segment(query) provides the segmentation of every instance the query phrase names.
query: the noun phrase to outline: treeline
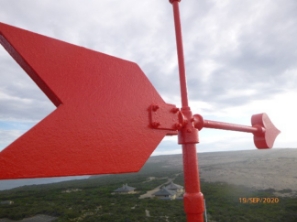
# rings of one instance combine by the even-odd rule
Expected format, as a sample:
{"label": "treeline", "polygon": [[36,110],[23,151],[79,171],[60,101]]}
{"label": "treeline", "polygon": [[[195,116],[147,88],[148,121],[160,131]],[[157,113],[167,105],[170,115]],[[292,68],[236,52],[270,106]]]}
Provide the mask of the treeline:
{"label": "treeline", "polygon": [[[139,196],[147,191],[152,189],[167,181],[167,178],[173,178],[180,172],[175,169],[165,168],[160,165],[157,170],[152,166],[141,171],[140,173],[134,174],[108,175],[85,180],[69,181],[48,185],[31,186],[0,192],[0,201],[11,200],[15,203],[11,205],[0,205],[0,218],[8,218],[17,220],[39,214],[43,214],[58,217],[58,222],[79,221],[84,221],[88,222],[95,221],[133,222],[140,221],[171,221],[182,222],[186,220],[182,201],[178,200],[168,201],[153,199],[139,199]],[[205,196],[209,221],[224,222],[228,221],[232,222],[245,221],[257,222],[264,221],[280,221],[293,222],[297,221],[297,196],[285,197],[276,197],[273,189],[263,190],[258,190],[247,188],[243,186],[237,186],[224,183],[209,183],[202,181],[201,184],[202,191]],[[125,183],[128,183],[129,186],[136,187],[137,194],[121,195],[115,195],[111,192]],[[242,198],[278,198],[278,203],[244,203]],[[179,174],[173,182],[184,185],[183,174]],[[293,194],[291,190],[283,190],[282,193],[289,194]],[[147,181],[148,177],[155,177],[158,179]],[[68,189],[70,193],[64,191]]]}

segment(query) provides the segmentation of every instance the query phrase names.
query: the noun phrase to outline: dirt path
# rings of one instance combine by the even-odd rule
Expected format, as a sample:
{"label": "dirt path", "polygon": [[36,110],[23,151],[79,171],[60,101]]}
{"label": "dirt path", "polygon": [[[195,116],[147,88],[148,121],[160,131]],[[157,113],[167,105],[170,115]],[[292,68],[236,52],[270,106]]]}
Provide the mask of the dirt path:
{"label": "dirt path", "polygon": [[146,217],[150,217],[150,213],[149,210],[146,209],[145,211]]}
{"label": "dirt path", "polygon": [[152,197],[152,194],[156,192],[160,189],[160,187],[168,183],[169,183],[174,179],[170,178],[169,177],[168,181],[167,181],[164,183],[160,185],[152,190],[146,191],[148,192],[144,194],[139,197],[139,199],[148,198]]}

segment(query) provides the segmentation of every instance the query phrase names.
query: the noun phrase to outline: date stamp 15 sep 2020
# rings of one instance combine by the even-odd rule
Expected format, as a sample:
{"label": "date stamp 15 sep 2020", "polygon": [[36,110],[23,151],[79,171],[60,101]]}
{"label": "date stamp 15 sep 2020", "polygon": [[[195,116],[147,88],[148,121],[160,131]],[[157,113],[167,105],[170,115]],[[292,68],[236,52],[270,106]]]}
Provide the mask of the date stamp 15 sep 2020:
{"label": "date stamp 15 sep 2020", "polygon": [[240,197],[239,200],[240,203],[245,204],[255,204],[259,203],[266,204],[276,204],[280,202],[279,198],[275,197]]}

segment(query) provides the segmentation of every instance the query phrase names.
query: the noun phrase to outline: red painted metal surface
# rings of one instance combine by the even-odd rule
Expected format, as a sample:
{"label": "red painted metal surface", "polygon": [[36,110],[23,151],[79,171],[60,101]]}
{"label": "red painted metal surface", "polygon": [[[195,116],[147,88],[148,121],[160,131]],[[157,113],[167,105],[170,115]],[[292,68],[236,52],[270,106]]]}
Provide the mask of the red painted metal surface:
{"label": "red painted metal surface", "polygon": [[162,105],[153,104],[155,105],[151,105],[150,110],[150,119],[151,125],[153,128],[165,130],[172,130],[174,131],[178,129],[178,127],[179,119],[181,115],[178,108],[177,109],[175,105],[168,104]]}
{"label": "red painted metal surface", "polygon": [[203,221],[204,205],[204,198],[200,188],[200,183],[198,165],[197,154],[196,149],[196,145],[199,141],[198,134],[198,130],[194,126],[191,120],[193,118],[192,113],[188,105],[187,89],[186,82],[186,78],[184,61],[182,40],[181,25],[180,20],[178,2],[181,0],[170,0],[170,3],[172,3],[173,9],[175,29],[178,60],[179,68],[180,86],[182,105],[181,111],[184,116],[188,121],[178,132],[179,144],[182,144],[183,158],[183,164],[185,183],[184,206],[185,212],[187,217],[187,221],[192,222],[198,222]]}
{"label": "red painted metal surface", "polygon": [[175,27],[177,51],[179,68],[180,85],[182,105],[181,113],[183,114],[183,122],[180,122],[181,128],[178,132],[178,136],[179,144],[182,144],[183,149],[183,160],[185,184],[184,207],[188,222],[204,222],[204,198],[200,188],[199,172],[196,149],[196,145],[199,141],[198,134],[198,130],[200,130],[204,127],[207,128],[211,128],[249,132],[253,133],[255,145],[259,148],[268,148],[272,147],[275,138],[279,133],[280,131],[274,127],[266,114],[258,114],[252,116],[252,127],[207,120],[203,120],[202,115],[192,115],[188,102],[185,69],[183,52],[181,28],[178,3],[181,0],[168,0],[173,6],[174,21]]}
{"label": "red painted metal surface", "polygon": [[193,117],[193,121],[196,128],[200,130],[203,128],[212,128],[217,129],[237,131],[244,132],[253,133],[254,137],[254,143],[257,148],[262,149],[272,148],[275,140],[277,136],[280,132],[274,125],[269,118],[264,112],[260,114],[256,114],[252,116],[251,121],[252,126],[248,126],[228,123],[208,120],[204,120],[202,116],[196,113]]}
{"label": "red painted metal surface", "polygon": [[275,140],[280,131],[276,128],[267,115],[268,114],[262,113],[264,114],[260,114],[254,115],[252,116],[251,121],[252,126],[258,129],[258,131],[254,133],[254,142],[256,147],[260,149],[271,148],[272,148]]}
{"label": "red painted metal surface", "polygon": [[0,23],[0,41],[3,46],[58,108],[22,136],[11,144],[0,153],[0,179],[45,177],[79,175],[132,172],[139,171],[159,143],[169,131],[152,129],[149,123],[149,108],[151,104],[166,105],[137,64],[40,35]]}
{"label": "red painted metal surface", "polygon": [[271,148],[276,137],[280,132],[272,123],[266,114],[253,115],[251,120],[252,126],[246,126],[202,119],[201,115],[193,115],[188,104],[187,90],[180,19],[178,4],[179,0],[169,0],[173,7],[180,82],[182,108],[178,109],[175,105],[165,103],[145,76],[138,66],[134,63],[36,34],[0,23],[0,42],[5,48],[56,106],[56,110],[0,153],[0,179],[45,177],[113,173],[134,172],[139,170],[165,135],[178,135],[178,143],[182,144],[185,184],[184,206],[188,222],[203,222],[204,198],[201,192],[196,147],[199,140],[198,131],[204,128],[212,128],[253,133],[256,147],[261,148]]}

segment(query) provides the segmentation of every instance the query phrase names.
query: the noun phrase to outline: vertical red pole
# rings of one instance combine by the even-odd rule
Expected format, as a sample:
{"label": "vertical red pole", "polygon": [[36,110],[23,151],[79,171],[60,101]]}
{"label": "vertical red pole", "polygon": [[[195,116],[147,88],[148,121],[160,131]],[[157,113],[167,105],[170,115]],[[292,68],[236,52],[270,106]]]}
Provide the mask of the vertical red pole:
{"label": "vertical red pole", "polygon": [[[204,222],[203,212],[204,214],[204,200],[203,195],[200,190],[200,182],[196,149],[196,143],[199,143],[198,136],[198,130],[194,127],[192,122],[188,121],[186,125],[179,131],[178,136],[179,144],[182,144],[183,155],[184,175],[185,183],[184,206],[188,222]],[[182,107],[181,111],[185,117],[190,121],[193,117],[189,106],[188,105],[186,78],[184,61],[182,40],[181,27],[178,2],[181,0],[169,0],[173,7],[174,18],[176,37],[177,52],[178,58],[179,69],[180,85],[181,93]]]}
{"label": "vertical red pole", "polygon": [[178,2],[182,1],[180,0],[170,0],[173,6],[174,20],[176,36],[177,55],[178,57],[179,71],[180,85],[181,93],[182,107],[184,108],[188,107],[187,87],[186,80],[185,67],[184,62],[183,47],[182,40],[181,27],[179,9]]}

